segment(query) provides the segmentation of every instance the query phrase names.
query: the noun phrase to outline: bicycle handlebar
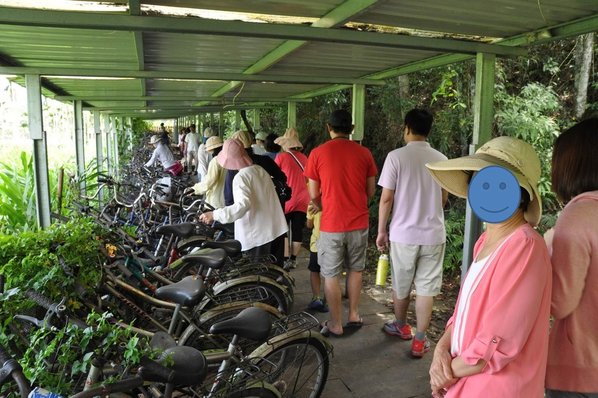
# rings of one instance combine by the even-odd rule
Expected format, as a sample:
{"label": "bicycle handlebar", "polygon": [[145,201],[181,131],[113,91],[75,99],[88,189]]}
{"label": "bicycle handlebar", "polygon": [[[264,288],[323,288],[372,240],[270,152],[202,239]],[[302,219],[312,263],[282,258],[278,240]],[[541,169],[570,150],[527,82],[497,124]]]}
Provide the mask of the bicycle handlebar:
{"label": "bicycle handlebar", "polygon": [[0,368],[0,387],[4,384],[5,379],[9,376],[14,380],[18,387],[21,398],[27,398],[31,390],[29,382],[25,377],[22,371],[22,368],[19,363],[15,360],[11,358],[5,350],[4,347],[0,346],[0,365],[2,365]]}

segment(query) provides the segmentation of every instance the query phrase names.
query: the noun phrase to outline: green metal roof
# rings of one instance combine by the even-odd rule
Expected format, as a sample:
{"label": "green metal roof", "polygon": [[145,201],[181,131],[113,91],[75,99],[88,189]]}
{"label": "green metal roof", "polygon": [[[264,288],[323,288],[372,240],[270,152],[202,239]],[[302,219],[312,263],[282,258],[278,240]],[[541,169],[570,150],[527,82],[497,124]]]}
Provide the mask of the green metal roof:
{"label": "green metal roof", "polygon": [[57,99],[68,101],[79,99],[89,108],[117,114],[175,116],[272,102],[305,99],[353,84],[382,84],[385,78],[469,58],[481,51],[506,56],[524,55],[526,45],[598,30],[598,0],[486,0],[482,1],[458,0],[258,0],[177,0],[67,1],[29,2],[21,0],[0,0],[0,74],[41,74],[47,91],[53,91]]}

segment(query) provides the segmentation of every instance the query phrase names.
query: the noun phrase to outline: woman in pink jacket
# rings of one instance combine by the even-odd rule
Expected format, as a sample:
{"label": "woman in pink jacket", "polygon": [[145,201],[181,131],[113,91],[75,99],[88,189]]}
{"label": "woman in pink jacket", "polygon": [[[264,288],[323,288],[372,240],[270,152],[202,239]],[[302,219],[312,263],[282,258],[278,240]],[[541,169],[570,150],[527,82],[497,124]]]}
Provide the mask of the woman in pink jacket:
{"label": "woman in pink jacket", "polygon": [[559,217],[554,229],[545,235],[552,250],[553,278],[554,282],[551,312],[555,319],[550,335],[548,363],[546,379],[547,397],[553,398],[584,397],[598,397],[598,157],[595,152],[598,147],[598,118],[593,118],[581,122],[564,132],[555,140],[552,162],[552,188],[560,201],[566,204]]}
{"label": "woman in pink jacket", "polygon": [[446,327],[446,331],[437,344],[430,370],[433,397],[543,398],[548,345],[550,300],[552,280],[550,259],[544,239],[532,228],[539,222],[541,214],[541,201],[537,187],[540,176],[540,162],[533,148],[523,141],[509,137],[498,137],[484,144],[474,155],[445,161],[431,163],[427,165],[435,180],[446,190],[460,197],[467,197],[472,209],[486,224],[486,229],[475,245],[473,261],[462,284],[455,310]]}

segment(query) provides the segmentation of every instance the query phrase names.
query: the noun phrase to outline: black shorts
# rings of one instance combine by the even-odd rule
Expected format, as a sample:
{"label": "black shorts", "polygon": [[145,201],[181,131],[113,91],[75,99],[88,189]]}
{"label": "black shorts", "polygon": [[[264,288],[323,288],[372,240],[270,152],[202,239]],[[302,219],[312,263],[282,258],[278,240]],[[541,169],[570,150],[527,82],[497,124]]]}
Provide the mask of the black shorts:
{"label": "black shorts", "polygon": [[295,211],[287,214],[285,216],[287,223],[291,223],[290,229],[292,242],[303,242],[303,230],[305,226],[306,220],[306,212]]}
{"label": "black shorts", "polygon": [[308,268],[311,272],[315,272],[319,273],[320,271],[320,266],[318,263],[318,253],[316,252],[311,252],[310,250],[310,257],[309,261]]}

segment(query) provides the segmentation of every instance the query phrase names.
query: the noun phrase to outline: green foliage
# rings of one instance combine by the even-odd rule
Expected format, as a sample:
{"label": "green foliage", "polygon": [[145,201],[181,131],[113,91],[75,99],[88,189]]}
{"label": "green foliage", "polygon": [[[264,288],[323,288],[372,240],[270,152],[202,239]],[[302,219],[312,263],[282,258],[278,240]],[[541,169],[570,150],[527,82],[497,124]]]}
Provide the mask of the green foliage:
{"label": "green foliage", "polygon": [[519,138],[531,144],[539,155],[542,173],[539,185],[540,193],[546,206],[553,208],[556,201],[554,195],[551,191],[550,176],[550,169],[552,154],[552,146],[555,138],[558,134],[557,113],[560,107],[558,98],[552,87],[535,82],[526,84],[517,95],[508,94],[501,85],[498,86],[497,95],[498,102],[500,107],[496,113],[499,132],[503,135],[507,135]]}
{"label": "green foliage", "polygon": [[28,379],[35,385],[39,385],[49,390],[64,396],[70,395],[82,388],[82,383],[90,367],[93,357],[97,357],[107,360],[113,358],[117,364],[117,373],[110,377],[114,380],[122,378],[130,367],[138,364],[143,354],[152,355],[146,338],[142,340],[132,332],[130,328],[115,327],[109,320],[113,315],[109,313],[91,313],[87,318],[88,328],[82,329],[69,324],[59,328],[41,328],[34,331],[31,337],[31,343],[19,361]]}
{"label": "green foliage", "polygon": [[455,198],[445,212],[446,246],[443,267],[444,273],[448,275],[459,275],[460,269],[462,262],[464,236],[465,214],[465,208],[466,204],[465,200],[459,198]]}
{"label": "green foliage", "polygon": [[13,232],[22,230],[26,231],[31,230],[36,228],[36,217],[34,175],[32,157],[28,156],[25,152],[22,152],[19,159],[19,163],[15,164],[0,163],[0,232]]}
{"label": "green foliage", "polygon": [[[99,260],[101,241],[96,238],[103,232],[91,219],[79,219],[63,224],[55,224],[45,230],[24,232],[17,235],[0,235],[0,273],[6,277],[6,289],[18,288],[20,291],[35,290],[52,299],[59,299],[65,295],[73,306],[79,298],[75,295],[75,291],[94,291],[98,284],[101,276]],[[6,323],[2,316],[18,313],[28,304],[22,301],[12,299],[2,301],[0,305],[1,310],[0,323]],[[61,268],[61,261],[68,266],[68,270]]]}

